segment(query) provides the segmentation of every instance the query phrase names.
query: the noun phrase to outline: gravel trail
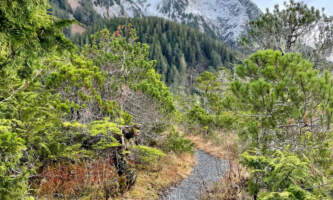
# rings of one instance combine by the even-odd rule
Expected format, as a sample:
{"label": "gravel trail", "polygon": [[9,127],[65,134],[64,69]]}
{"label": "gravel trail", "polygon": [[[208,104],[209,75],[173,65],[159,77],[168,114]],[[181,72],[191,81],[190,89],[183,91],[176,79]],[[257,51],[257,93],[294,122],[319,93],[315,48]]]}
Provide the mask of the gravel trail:
{"label": "gravel trail", "polygon": [[187,178],[181,182],[178,186],[171,188],[167,191],[165,196],[161,197],[161,200],[198,200],[201,194],[201,191],[220,179],[225,173],[227,169],[228,165],[227,161],[216,158],[200,150],[196,150],[195,155],[196,153],[197,164],[193,170],[192,174]]}

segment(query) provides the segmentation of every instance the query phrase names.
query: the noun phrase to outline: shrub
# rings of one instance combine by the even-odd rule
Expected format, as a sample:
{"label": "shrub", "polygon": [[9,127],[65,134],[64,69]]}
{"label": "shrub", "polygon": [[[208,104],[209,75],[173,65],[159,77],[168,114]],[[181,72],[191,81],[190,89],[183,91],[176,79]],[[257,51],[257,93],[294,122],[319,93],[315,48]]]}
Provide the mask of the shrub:
{"label": "shrub", "polygon": [[7,125],[11,122],[8,120],[2,120],[1,118],[0,123],[0,158],[0,199],[4,200],[17,199],[29,199],[26,194],[27,186],[27,176],[28,174],[25,168],[21,167],[19,164],[22,156],[22,152],[25,148],[23,139],[19,138],[17,134],[12,132],[11,128]]}
{"label": "shrub", "polygon": [[136,163],[138,164],[147,165],[151,165],[155,163],[161,158],[165,156],[165,154],[160,150],[159,149],[141,145],[137,145],[139,146],[132,146],[131,151]]}
{"label": "shrub", "polygon": [[181,134],[177,131],[173,130],[168,136],[166,142],[163,147],[164,150],[169,152],[172,151],[178,154],[184,152],[193,153],[193,148],[194,144],[190,141],[192,140],[187,139]]}
{"label": "shrub", "polygon": [[200,106],[198,105],[196,105],[191,108],[191,110],[186,114],[187,118],[190,125],[199,125],[202,127],[204,127],[204,130],[207,132],[205,133],[209,133],[212,127],[215,126],[215,120],[213,116],[214,115],[211,115],[204,109]]}
{"label": "shrub", "polygon": [[222,128],[231,129],[233,128],[236,121],[237,120],[233,114],[229,112],[223,112],[221,113],[215,117],[216,125],[218,127]]}
{"label": "shrub", "polygon": [[289,152],[275,151],[268,156],[262,155],[256,155],[256,151],[248,151],[242,154],[242,164],[250,169],[251,179],[249,182],[249,192],[263,200],[286,199],[292,199],[296,200],[301,199],[327,199],[326,192],[320,190],[322,184],[323,186],[322,178],[310,165],[308,158],[301,159],[296,155]]}
{"label": "shrub", "polygon": [[187,113],[188,118],[190,123],[198,123],[203,126],[206,126],[211,125],[211,124],[213,121],[211,117],[208,112],[201,107],[202,106],[194,105],[191,110]]}

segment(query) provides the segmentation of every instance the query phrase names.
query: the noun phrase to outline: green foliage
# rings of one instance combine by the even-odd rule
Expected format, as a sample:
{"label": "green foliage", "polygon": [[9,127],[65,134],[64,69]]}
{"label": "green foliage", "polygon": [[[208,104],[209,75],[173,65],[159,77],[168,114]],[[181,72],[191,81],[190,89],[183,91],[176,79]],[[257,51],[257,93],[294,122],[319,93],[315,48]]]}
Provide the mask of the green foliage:
{"label": "green foliage", "polygon": [[203,92],[204,95],[208,95],[214,92],[218,92],[221,88],[220,82],[219,82],[217,77],[211,72],[206,71],[201,74],[200,75],[197,79],[196,83],[196,87]]}
{"label": "green foliage", "polygon": [[75,159],[76,154],[77,155],[89,157],[89,156],[103,154],[103,152],[106,152],[112,148],[121,146],[120,142],[115,138],[119,138],[122,134],[118,124],[110,121],[110,118],[106,118],[103,120],[96,120],[88,124],[83,124],[75,121],[73,122],[64,122],[63,124],[64,130],[70,137],[66,139],[73,140],[65,147],[66,151],[64,156],[69,157]]}
{"label": "green foliage", "polygon": [[[330,124],[332,121],[332,112],[330,107],[332,90],[332,78],[327,72],[324,77],[320,76],[316,70],[312,69],[312,64],[305,60],[298,54],[289,54],[283,55],[278,51],[266,50],[268,51],[260,51],[246,59],[236,70],[240,80],[234,81],[231,85],[232,91],[237,98],[240,106],[243,110],[253,113],[251,124],[257,124],[254,130],[247,129],[249,133],[255,132],[256,137],[252,137],[253,144],[257,145],[261,144],[267,147],[272,140],[278,141],[280,139],[284,141],[294,133],[293,127],[298,126],[298,131],[305,134],[305,130],[301,127],[310,127],[307,129],[318,137],[325,135],[330,131]],[[299,136],[294,135],[291,142],[294,147],[299,146]],[[310,122],[320,118],[321,120],[314,124]]]}
{"label": "green foliage", "polygon": [[222,84],[218,78],[217,75],[207,71],[202,73],[201,73],[199,77],[197,79],[195,84],[196,88],[200,93],[202,101],[202,106],[211,113],[217,113],[221,111],[221,104],[222,88]]}
{"label": "green foliage", "polygon": [[25,71],[31,68],[31,65],[35,56],[41,55],[46,53],[50,50],[60,50],[65,47],[67,48],[72,47],[71,43],[66,39],[62,33],[62,27],[72,22],[70,21],[60,21],[47,14],[48,5],[46,0],[26,0],[22,1],[14,0],[5,0],[0,2],[0,23],[1,27],[0,36],[0,43],[5,45],[1,48],[1,52],[7,51],[7,53],[1,54],[5,56],[0,59],[0,66],[1,68],[8,64],[15,65],[23,64]]}
{"label": "green foliage", "polygon": [[165,156],[165,154],[160,150],[159,149],[141,145],[137,145],[139,146],[132,146],[131,148],[132,154],[133,154],[135,158],[137,163],[148,166],[154,164],[161,158]]}
{"label": "green foliage", "polygon": [[106,118],[103,120],[99,121],[95,121],[89,124],[88,128],[90,133],[90,135],[94,136],[102,134],[104,135],[108,135],[111,132],[116,134],[121,135],[121,132],[117,125],[117,124],[110,122],[110,119]]}
{"label": "green foliage", "polygon": [[216,125],[215,126],[220,128],[224,128],[230,130],[231,130],[235,127],[236,127],[237,120],[238,120],[237,116],[233,113],[232,112],[228,112],[224,111],[225,112],[220,112],[219,114],[215,116],[215,121]]}
{"label": "green foliage", "polygon": [[168,136],[167,135],[166,141],[163,145],[163,149],[166,151],[170,152],[171,151],[179,154],[184,152],[193,153],[194,144],[191,141],[191,140],[185,138],[184,135],[177,131],[173,129]]}
{"label": "green foliage", "polygon": [[103,136],[102,139],[95,144],[93,145],[93,149],[101,151],[104,151],[111,148],[121,146],[120,142],[112,136],[118,135],[122,136],[121,130],[119,129],[117,124],[110,122],[110,119],[107,118],[101,121],[95,121],[89,124],[88,127],[89,132],[89,136]]}
{"label": "green foliage", "polygon": [[141,91],[161,104],[160,109],[167,113],[171,113],[175,111],[175,107],[173,103],[173,99],[169,89],[160,79],[160,75],[156,73],[154,69],[155,61],[149,61],[148,55],[149,49],[148,45],[135,42],[136,38],[136,31],[130,27],[124,27],[123,29],[119,29],[116,33],[124,32],[124,34],[129,34],[128,38],[110,34],[110,32],[106,29],[93,35],[91,44],[88,44],[83,47],[83,55],[92,59],[95,64],[100,67],[107,75],[112,76],[107,78],[111,80],[111,84],[105,86],[119,93],[123,85],[127,85],[131,88],[137,91]]}
{"label": "green foliage", "polygon": [[198,93],[198,97],[200,98],[200,105],[196,101],[189,110],[187,116],[188,120],[191,124],[196,123],[203,127],[207,130],[222,128],[231,129],[234,125],[237,118],[233,113],[228,111],[229,107],[228,106],[229,103],[234,105],[234,102],[230,102],[233,96],[229,94],[229,86],[231,79],[231,73],[228,69],[224,68],[220,68],[216,73],[209,72],[207,71],[200,74],[195,83],[196,89]]}
{"label": "green foliage", "polygon": [[232,129],[237,121],[238,118],[234,113],[225,111],[221,111],[217,114],[209,113],[202,107],[199,105],[194,105],[187,114],[187,119],[189,123],[193,125],[196,124],[200,125],[202,127],[208,131],[218,128]]}
{"label": "green foliage", "polygon": [[200,106],[198,105],[194,105],[191,110],[187,113],[187,117],[190,123],[197,124],[201,125],[201,126],[209,128],[209,127],[213,126],[214,122],[214,120],[212,116],[205,110]]}
{"label": "green foliage", "polygon": [[170,90],[165,84],[164,82],[161,82],[160,75],[156,73],[154,69],[150,69],[146,74],[147,79],[139,83],[135,88],[142,91],[148,95],[149,96],[157,100],[162,103],[162,108],[165,112],[170,113],[175,112],[175,108]]}
{"label": "green foliage", "polygon": [[[260,199],[327,199],[328,183],[330,178],[325,169],[332,167],[331,153],[328,146],[332,137],[331,125],[332,121],[332,86],[333,81],[329,73],[320,74],[309,61],[303,59],[300,54],[290,53],[284,55],[279,51],[268,50],[259,51],[248,58],[236,69],[237,79],[231,83],[231,89],[234,96],[234,107],[238,107],[239,127],[239,136],[257,151],[243,153],[243,164],[251,169],[251,181],[249,185],[249,191]],[[284,150],[282,152],[276,149]]]}
{"label": "green foliage", "polygon": [[26,199],[27,191],[27,180],[28,172],[26,168],[20,165],[20,159],[22,156],[22,151],[26,149],[24,145],[24,140],[21,139],[16,133],[12,132],[10,125],[11,121],[0,119],[0,152],[1,156],[0,161],[0,198],[4,200],[19,199]]}
{"label": "green foliage", "polygon": [[305,159],[301,160],[297,155],[287,152],[275,151],[269,156],[259,156],[254,152],[247,152],[242,155],[242,163],[250,169],[251,171],[252,178],[249,184],[249,189],[252,194],[258,194],[259,199],[265,200],[286,199],[303,199],[326,199],[329,197],[319,191],[318,186],[320,183],[320,176],[314,174],[311,170],[310,162]]}
{"label": "green foliage", "polygon": [[44,159],[46,154],[51,154],[54,149],[61,149],[61,143],[57,143],[57,138],[59,132],[56,127],[60,124],[60,119],[63,115],[55,108],[59,99],[59,95],[53,95],[50,91],[44,90],[45,86],[41,74],[46,75],[47,68],[44,62],[46,57],[55,55],[65,48],[71,49],[72,45],[65,37],[62,33],[62,27],[70,23],[70,21],[60,21],[53,17],[47,14],[47,10],[48,6],[47,1],[39,0],[9,1],[5,0],[0,2],[0,90],[1,151],[6,151],[1,153],[1,199],[23,199],[27,198],[27,179],[28,174],[25,168],[27,164],[32,171],[36,169],[34,164],[39,165],[39,161]]}

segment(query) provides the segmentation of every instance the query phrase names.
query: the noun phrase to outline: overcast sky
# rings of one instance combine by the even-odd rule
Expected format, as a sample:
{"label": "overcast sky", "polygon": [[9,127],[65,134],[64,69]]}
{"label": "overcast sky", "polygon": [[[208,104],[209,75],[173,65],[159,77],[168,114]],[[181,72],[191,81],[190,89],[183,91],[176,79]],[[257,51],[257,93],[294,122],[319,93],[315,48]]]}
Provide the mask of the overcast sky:
{"label": "overcast sky", "polygon": [[[310,6],[313,6],[318,9],[325,8],[325,13],[328,15],[333,15],[333,0],[303,0],[303,2],[304,2]],[[279,4],[282,5],[285,0],[251,0],[255,3],[264,11],[267,9],[265,8],[270,8],[271,11],[274,6],[275,4]],[[302,0],[297,0],[300,1]]]}

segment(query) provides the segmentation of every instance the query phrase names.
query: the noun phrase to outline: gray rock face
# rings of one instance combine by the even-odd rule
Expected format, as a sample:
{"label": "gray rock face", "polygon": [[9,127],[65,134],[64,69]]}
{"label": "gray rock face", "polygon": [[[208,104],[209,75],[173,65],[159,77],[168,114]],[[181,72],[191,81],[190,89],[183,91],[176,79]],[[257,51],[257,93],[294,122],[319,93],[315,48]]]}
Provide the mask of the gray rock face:
{"label": "gray rock face", "polygon": [[101,0],[91,0],[93,3],[95,11],[100,15],[106,18],[119,17],[130,17],[151,16],[155,16],[163,18],[192,26],[200,30],[216,37],[228,43],[232,43],[238,40],[239,36],[247,31],[248,22],[258,17],[261,12],[259,8],[250,0],[116,0],[107,0],[103,2],[110,2],[106,4],[101,3]]}
{"label": "gray rock face", "polygon": [[197,164],[192,173],[188,178],[184,180],[177,186],[169,189],[165,195],[165,196],[161,197],[161,200],[199,200],[202,190],[210,186],[217,181],[224,175],[226,171],[228,166],[228,162],[223,160],[218,159],[202,151],[198,150],[196,152]]}

